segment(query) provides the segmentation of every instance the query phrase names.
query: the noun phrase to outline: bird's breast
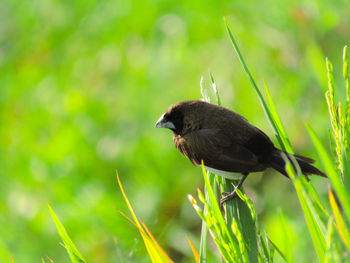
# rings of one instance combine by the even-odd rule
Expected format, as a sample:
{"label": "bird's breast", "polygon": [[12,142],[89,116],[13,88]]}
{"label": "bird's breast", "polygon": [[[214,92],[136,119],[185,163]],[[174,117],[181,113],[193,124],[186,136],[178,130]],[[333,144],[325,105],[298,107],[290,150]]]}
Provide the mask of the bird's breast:
{"label": "bird's breast", "polygon": [[239,173],[232,172],[220,170],[206,166],[205,165],[206,170],[207,170],[217,175],[219,175],[228,179],[235,180],[240,180],[243,176],[243,174]]}

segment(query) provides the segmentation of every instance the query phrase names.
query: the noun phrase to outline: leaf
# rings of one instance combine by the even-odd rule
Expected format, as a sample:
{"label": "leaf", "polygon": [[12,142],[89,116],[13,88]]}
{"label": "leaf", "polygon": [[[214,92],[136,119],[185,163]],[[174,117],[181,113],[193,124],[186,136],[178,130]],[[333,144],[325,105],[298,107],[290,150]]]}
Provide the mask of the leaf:
{"label": "leaf", "polygon": [[285,257],[286,262],[290,263],[294,262],[293,258],[293,254],[292,251],[293,245],[291,241],[291,237],[290,228],[287,224],[284,214],[283,215],[282,211],[279,211],[280,221],[281,221],[284,233],[284,239],[285,255],[286,259]]}
{"label": "leaf", "polygon": [[127,197],[119,177],[118,172],[117,174],[117,180],[123,196],[126,203],[132,216],[133,220],[120,211],[119,212],[125,217],[134,225],[136,226],[140,233],[143,240],[149,256],[150,256],[152,262],[156,263],[163,262],[173,262],[168,256],[155,239],[145,224],[141,221],[141,223],[139,222]]}
{"label": "leaf", "polygon": [[288,159],[285,159],[286,163],[286,170],[289,176],[295,178],[294,183],[299,200],[304,214],[305,219],[317,253],[320,262],[324,262],[326,249],[326,241],[325,237],[320,228],[320,224],[321,220],[313,207],[313,205],[305,191],[305,186],[304,186],[307,182],[305,177],[297,176],[295,172],[293,167]]}
{"label": "leaf", "polygon": [[333,214],[335,218],[336,223],[336,227],[344,243],[350,251],[350,237],[349,232],[345,224],[345,223],[333,194],[334,193],[330,190],[328,191],[330,203],[332,208]]}
{"label": "leaf", "polygon": [[63,242],[65,248],[68,253],[70,258],[73,263],[79,263],[83,262],[86,263],[85,259],[83,257],[78,250],[69,236],[66,230],[55,213],[52,208],[49,204],[47,204],[52,218],[56,227],[57,230]]}
{"label": "leaf", "polygon": [[262,94],[259,89],[246,64],[241,53],[235,40],[233,36],[225,18],[224,17],[225,26],[232,44],[245,71],[256,93],[265,113],[271,125],[275,131],[282,148],[287,151],[285,147],[285,145],[282,141],[278,127],[269,108],[269,107],[265,101]]}
{"label": "leaf", "polygon": [[199,261],[200,259],[200,257],[190,238],[187,236],[187,238],[191,247],[193,254],[195,258],[195,260],[197,263],[201,262]]}
{"label": "leaf", "polygon": [[307,129],[311,138],[322,161],[325,168],[327,174],[333,186],[335,191],[339,198],[343,206],[348,219],[350,219],[350,195],[345,188],[341,180],[339,175],[337,174],[337,170],[334,165],[334,163],[324,147],[311,127],[311,126],[307,125]]}
{"label": "leaf", "polygon": [[289,153],[294,153],[286,131],[278,114],[276,108],[274,104],[267,86],[264,80],[264,84],[266,96],[268,101],[269,109],[277,131],[278,136],[276,137],[280,140],[280,144],[283,146],[284,145],[285,150]]}

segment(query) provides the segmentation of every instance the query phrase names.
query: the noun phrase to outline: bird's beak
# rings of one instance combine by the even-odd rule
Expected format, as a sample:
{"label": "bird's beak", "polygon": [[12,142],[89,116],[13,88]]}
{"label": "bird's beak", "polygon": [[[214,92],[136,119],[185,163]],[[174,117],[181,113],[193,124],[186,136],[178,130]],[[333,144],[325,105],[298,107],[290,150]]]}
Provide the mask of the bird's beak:
{"label": "bird's beak", "polygon": [[173,130],[176,129],[175,124],[174,126],[173,122],[169,121],[164,118],[165,112],[159,119],[156,123],[155,126],[157,128],[168,128]]}

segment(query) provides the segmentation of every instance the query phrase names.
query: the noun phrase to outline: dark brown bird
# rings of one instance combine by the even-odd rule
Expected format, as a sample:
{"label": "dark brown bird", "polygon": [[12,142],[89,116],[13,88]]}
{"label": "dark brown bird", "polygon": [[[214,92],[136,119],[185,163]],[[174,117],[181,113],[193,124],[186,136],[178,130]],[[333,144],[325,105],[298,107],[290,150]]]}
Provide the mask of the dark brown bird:
{"label": "dark brown bird", "polygon": [[[242,116],[228,109],[199,100],[191,100],[177,103],[169,107],[167,111],[160,117],[155,126],[159,128],[168,128],[173,131],[173,138],[176,148],[192,162],[196,166],[200,165],[202,160],[207,170],[219,175],[235,180],[240,179],[240,181],[236,188],[241,186],[249,173],[263,171],[268,168],[272,168],[284,175],[288,177],[285,168],[285,162],[281,154],[282,150],[276,149],[267,135],[259,129],[252,125]],[[327,177],[325,174],[310,164],[316,162],[309,158],[297,155],[294,156],[300,167],[303,174],[307,175],[314,174]],[[226,196],[220,201],[224,202],[230,199],[235,195],[234,191]],[[237,173],[243,174],[237,178]]]}

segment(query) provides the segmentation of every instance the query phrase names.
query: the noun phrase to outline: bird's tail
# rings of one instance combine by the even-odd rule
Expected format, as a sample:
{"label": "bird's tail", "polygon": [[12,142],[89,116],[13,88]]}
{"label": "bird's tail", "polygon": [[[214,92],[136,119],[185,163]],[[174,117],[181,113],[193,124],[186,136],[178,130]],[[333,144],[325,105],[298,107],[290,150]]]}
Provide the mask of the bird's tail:
{"label": "bird's tail", "polygon": [[271,167],[286,176],[289,177],[286,172],[285,169],[285,165],[286,163],[282,156],[283,152],[284,153],[294,166],[293,162],[291,160],[291,156],[295,156],[294,157],[298,163],[302,173],[307,176],[313,174],[315,174],[323,177],[327,177],[327,175],[315,167],[310,165],[316,161],[312,159],[298,155],[292,155],[276,149],[272,156],[271,163]]}

